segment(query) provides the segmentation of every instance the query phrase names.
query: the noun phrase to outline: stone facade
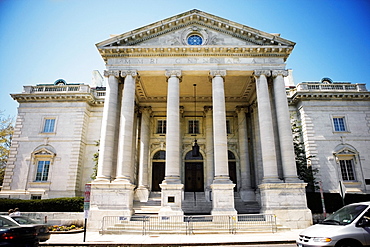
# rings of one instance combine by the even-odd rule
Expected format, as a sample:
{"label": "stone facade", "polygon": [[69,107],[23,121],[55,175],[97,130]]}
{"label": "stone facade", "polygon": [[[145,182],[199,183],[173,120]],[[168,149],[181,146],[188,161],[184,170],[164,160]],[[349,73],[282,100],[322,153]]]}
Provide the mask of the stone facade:
{"label": "stone facade", "polygon": [[[11,95],[19,104],[18,116],[1,196],[25,199],[82,196],[85,183],[91,183],[90,229],[98,229],[103,216],[130,216],[135,213],[156,213],[165,216],[201,213],[217,216],[249,212],[273,213],[277,215],[278,222],[292,228],[301,228],[311,224],[311,214],[306,204],[305,184],[297,178],[290,122],[290,114],[301,121],[305,146],[312,166],[319,169],[318,179],[323,180],[324,191],[337,192],[336,184],[343,170],[346,174],[345,186],[351,193],[369,193],[370,188],[365,183],[370,179],[369,160],[370,124],[369,93],[362,84],[324,82],[292,84],[292,77],[284,64],[296,44],[275,34],[270,34],[197,10],[193,10],[99,42],[97,47],[106,64],[106,84],[103,88],[100,76],[95,74],[93,85],[73,84],[60,80],[48,85],[24,86],[24,92]],[[93,154],[100,151],[96,178],[92,181],[90,177],[94,168]],[[353,171],[348,170],[353,165]]]}

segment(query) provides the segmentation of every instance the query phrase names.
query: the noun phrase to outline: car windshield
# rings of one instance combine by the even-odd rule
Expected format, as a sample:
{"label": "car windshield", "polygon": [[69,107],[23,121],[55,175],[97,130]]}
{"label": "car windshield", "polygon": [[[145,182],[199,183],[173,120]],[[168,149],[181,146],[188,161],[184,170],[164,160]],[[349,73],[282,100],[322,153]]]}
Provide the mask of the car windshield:
{"label": "car windshield", "polygon": [[18,226],[18,225],[10,220],[6,219],[7,218],[0,217],[0,228],[14,226]]}
{"label": "car windshield", "polygon": [[355,220],[359,214],[361,214],[367,207],[367,205],[360,205],[356,204],[358,205],[349,205],[342,208],[331,215],[325,219],[322,223],[323,224],[341,225],[345,225],[349,224]]}
{"label": "car windshield", "polygon": [[24,217],[12,217],[14,221],[15,220],[17,222],[22,225],[23,224],[37,224],[37,222],[36,222],[31,219]]}

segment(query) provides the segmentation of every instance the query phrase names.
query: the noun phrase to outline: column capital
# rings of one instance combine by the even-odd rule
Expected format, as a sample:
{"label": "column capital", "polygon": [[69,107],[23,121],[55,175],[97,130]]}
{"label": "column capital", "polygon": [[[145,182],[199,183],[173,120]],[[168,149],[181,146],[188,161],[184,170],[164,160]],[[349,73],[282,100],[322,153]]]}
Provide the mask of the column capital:
{"label": "column capital", "polygon": [[267,77],[271,76],[271,71],[269,70],[255,70],[254,72],[254,76],[259,77],[262,75],[266,76]]}
{"label": "column capital", "polygon": [[123,70],[123,72],[122,70],[120,74],[122,78],[123,77],[127,77],[125,76],[131,75],[132,77],[136,77],[138,74],[136,70]]}
{"label": "column capital", "polygon": [[150,106],[139,106],[139,111],[140,113],[147,112],[148,112],[150,115],[152,111],[152,107]]}
{"label": "column capital", "polygon": [[240,105],[241,106],[236,106],[235,110],[237,114],[238,113],[243,112],[247,113],[248,111],[248,106],[244,106]]}
{"label": "column capital", "polygon": [[204,106],[204,111],[205,113],[210,112],[214,109],[213,108],[212,106]]}
{"label": "column capital", "polygon": [[284,77],[287,77],[289,73],[288,72],[287,70],[272,70],[272,76],[275,77],[279,76],[280,75]]}
{"label": "column capital", "polygon": [[209,73],[212,78],[217,76],[221,76],[222,77],[226,76],[226,70],[210,70],[210,73]]}
{"label": "column capital", "polygon": [[104,76],[106,77],[113,76],[117,78],[119,78],[120,74],[120,71],[118,70],[104,70]]}
{"label": "column capital", "polygon": [[181,70],[166,70],[165,72],[165,76],[166,76],[168,80],[170,77],[174,77],[173,76],[178,78],[181,82],[181,79],[182,75]]}

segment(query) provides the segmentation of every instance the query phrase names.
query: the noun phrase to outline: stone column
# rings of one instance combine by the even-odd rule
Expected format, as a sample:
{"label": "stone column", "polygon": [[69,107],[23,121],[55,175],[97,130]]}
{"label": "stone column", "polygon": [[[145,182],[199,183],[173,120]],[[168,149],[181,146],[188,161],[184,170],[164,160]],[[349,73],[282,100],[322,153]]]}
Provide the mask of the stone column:
{"label": "stone column", "polygon": [[235,185],[232,182],[229,177],[228,168],[228,151],[227,142],[226,119],[225,94],[224,89],[224,78],[226,75],[226,70],[215,70],[210,72],[212,79],[212,92],[213,114],[214,159],[215,169],[215,175],[213,183],[211,186],[212,190],[212,202],[213,204],[212,215],[233,215],[237,213],[234,207],[234,193],[233,189]]}
{"label": "stone column", "polygon": [[267,79],[272,73],[268,70],[257,70],[253,73],[256,79],[257,105],[258,103],[258,117],[260,133],[260,139],[262,155],[263,171],[263,179],[262,183],[275,183],[280,182],[278,175],[275,144],[274,138],[273,127],[272,114],[269,93]]}
{"label": "stone column", "polygon": [[94,182],[110,182],[112,178],[113,160],[114,155],[115,151],[114,142],[116,130],[117,109],[118,99],[118,85],[119,71],[113,70],[115,71],[104,71],[104,75],[108,78],[108,83],[106,87],[106,93],[104,106],[100,139],[99,156],[98,165],[97,176]]}
{"label": "stone column", "polygon": [[161,205],[162,207],[159,212],[160,215],[183,215],[183,212],[181,208],[183,189],[183,185],[180,178],[180,104],[179,106],[180,98],[180,88],[181,70],[167,70],[165,74],[168,79],[167,106],[167,117],[166,122],[167,126],[166,133],[166,156],[165,179],[160,186],[162,190],[162,201]]}
{"label": "stone column", "polygon": [[204,107],[205,119],[205,125],[206,147],[206,189],[205,196],[207,201],[211,200],[211,186],[214,176],[214,167],[213,146],[213,131],[212,110],[212,106],[206,106]]}
{"label": "stone column", "polygon": [[133,168],[132,159],[133,151],[132,153],[133,140],[135,105],[135,79],[137,75],[137,71],[122,71],[120,76],[125,77],[123,90],[122,95],[121,108],[120,121],[119,138],[118,149],[117,172],[115,182],[124,183],[133,183]]}
{"label": "stone column", "polygon": [[136,191],[137,196],[142,203],[148,201],[149,194],[148,175],[149,151],[150,129],[150,121],[151,107],[141,107],[140,110],[141,114],[140,141],[139,167],[138,182],[138,188]]}
{"label": "stone column", "polygon": [[241,185],[240,195],[243,201],[255,201],[255,194],[251,186],[251,172],[249,158],[248,141],[247,130],[246,111],[248,110],[247,107],[239,106],[236,109],[238,120],[238,130],[239,147],[240,159],[241,181]]}
{"label": "stone column", "polygon": [[274,93],[275,105],[278,127],[278,131],[280,146],[282,163],[284,178],[285,182],[302,182],[297,178],[297,173],[295,161],[295,156],[293,142],[289,110],[288,105],[286,93],[284,80],[283,76],[288,76],[288,70],[275,70],[271,72],[274,79],[273,83],[274,87]]}

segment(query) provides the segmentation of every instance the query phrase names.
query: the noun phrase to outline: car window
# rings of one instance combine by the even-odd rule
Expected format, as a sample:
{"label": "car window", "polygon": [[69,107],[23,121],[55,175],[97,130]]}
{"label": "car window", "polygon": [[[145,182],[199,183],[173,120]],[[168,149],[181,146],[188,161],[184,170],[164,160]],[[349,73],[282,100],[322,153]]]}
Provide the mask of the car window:
{"label": "car window", "polygon": [[355,220],[357,216],[363,212],[367,207],[367,205],[349,205],[340,209],[331,215],[323,221],[323,224],[345,225],[349,224]]}
{"label": "car window", "polygon": [[20,224],[35,224],[37,223],[32,220],[28,218],[20,217],[12,217],[14,220]]}
{"label": "car window", "polygon": [[15,223],[9,220],[4,218],[0,218],[0,227],[6,227],[13,226],[17,226]]}

